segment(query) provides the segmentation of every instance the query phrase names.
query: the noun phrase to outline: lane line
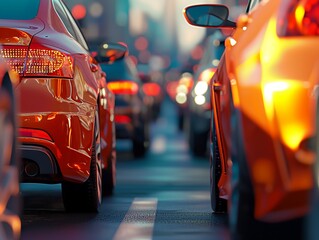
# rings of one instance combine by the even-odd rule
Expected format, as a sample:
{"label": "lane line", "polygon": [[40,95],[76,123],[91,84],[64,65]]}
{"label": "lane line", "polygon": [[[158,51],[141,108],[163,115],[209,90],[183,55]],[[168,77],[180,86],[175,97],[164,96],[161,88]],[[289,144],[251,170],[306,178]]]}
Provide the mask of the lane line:
{"label": "lane line", "polygon": [[153,152],[157,154],[160,154],[165,152],[167,147],[166,146],[166,141],[167,141],[165,137],[163,136],[159,136],[157,137],[152,141],[151,146],[151,152]]}
{"label": "lane line", "polygon": [[153,230],[155,220],[158,200],[155,198],[135,198],[130,207],[119,227],[113,239],[114,240],[152,240]]}

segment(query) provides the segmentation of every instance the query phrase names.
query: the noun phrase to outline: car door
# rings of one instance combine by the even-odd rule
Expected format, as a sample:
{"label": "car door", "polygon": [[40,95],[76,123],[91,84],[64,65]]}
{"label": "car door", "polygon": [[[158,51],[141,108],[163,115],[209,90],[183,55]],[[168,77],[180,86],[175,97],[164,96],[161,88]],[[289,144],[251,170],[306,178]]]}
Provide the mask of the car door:
{"label": "car door", "polygon": [[231,61],[233,48],[246,30],[250,15],[255,8],[262,0],[250,0],[247,6],[247,9],[245,14],[239,16],[237,23],[237,27],[230,36],[225,39],[225,51],[220,61],[217,71],[212,80],[212,92],[211,101],[213,108],[213,116],[217,134],[219,144],[220,144],[219,148],[222,167],[225,170],[226,174],[222,174],[218,186],[227,186],[227,178],[228,166],[227,162],[230,157],[230,141],[231,143],[230,134],[230,117],[232,104],[238,104],[238,93],[233,81]]}

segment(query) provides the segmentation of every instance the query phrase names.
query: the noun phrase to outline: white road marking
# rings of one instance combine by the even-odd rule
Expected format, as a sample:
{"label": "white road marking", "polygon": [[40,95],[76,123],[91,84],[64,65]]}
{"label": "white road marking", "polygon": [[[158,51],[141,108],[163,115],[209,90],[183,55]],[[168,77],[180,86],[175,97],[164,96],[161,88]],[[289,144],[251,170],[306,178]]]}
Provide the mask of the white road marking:
{"label": "white road marking", "polygon": [[150,240],[152,239],[154,223],[155,221],[157,206],[157,198],[135,198],[133,202],[114,236],[113,240]]}
{"label": "white road marking", "polygon": [[157,153],[158,154],[162,153],[166,151],[166,138],[162,136],[158,136],[160,137],[156,137],[152,142],[151,145],[151,150],[153,153]]}

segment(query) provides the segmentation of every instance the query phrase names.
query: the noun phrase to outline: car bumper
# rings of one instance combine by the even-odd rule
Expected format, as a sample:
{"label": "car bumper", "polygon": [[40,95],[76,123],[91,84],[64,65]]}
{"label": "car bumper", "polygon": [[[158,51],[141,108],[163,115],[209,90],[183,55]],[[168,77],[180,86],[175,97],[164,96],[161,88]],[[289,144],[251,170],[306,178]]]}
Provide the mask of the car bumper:
{"label": "car bumper", "polygon": [[79,94],[73,80],[67,79],[23,79],[16,89],[20,96],[20,106],[19,121],[20,133],[19,137],[24,169],[31,163],[36,164],[34,168],[39,168],[38,174],[28,174],[24,171],[22,178],[23,181],[32,182],[54,182],[63,181],[84,182],[89,176],[92,146],[92,138],[94,130],[94,121],[95,105],[82,99],[89,99],[91,95],[86,95],[86,93]]}

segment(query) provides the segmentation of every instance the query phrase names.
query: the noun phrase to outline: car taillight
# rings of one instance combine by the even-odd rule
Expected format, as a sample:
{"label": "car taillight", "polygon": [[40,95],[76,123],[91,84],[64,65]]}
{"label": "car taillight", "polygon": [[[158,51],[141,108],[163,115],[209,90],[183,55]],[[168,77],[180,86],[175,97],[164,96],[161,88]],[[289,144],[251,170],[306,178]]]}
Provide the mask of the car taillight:
{"label": "car taillight", "polygon": [[292,0],[290,1],[284,1],[282,5],[279,13],[279,17],[277,27],[277,34],[282,37],[285,36],[315,36],[319,35],[319,0]]}
{"label": "car taillight", "polygon": [[52,49],[40,48],[30,48],[27,56],[26,63],[25,76],[51,76],[58,77],[73,78],[73,58],[62,52],[57,50]]}
{"label": "car taillight", "polygon": [[0,50],[0,55],[14,71],[21,75],[23,75],[24,67],[24,65],[27,53],[28,47],[24,46],[16,46],[14,47],[8,47],[1,49]]}
{"label": "car taillight", "polygon": [[150,96],[159,96],[161,93],[161,89],[159,85],[160,84],[154,83],[144,83],[142,88],[145,95]]}
{"label": "car taillight", "polygon": [[137,83],[130,81],[116,81],[112,82],[109,82],[107,85],[110,90],[115,94],[128,94],[133,95],[137,93],[139,89],[139,87]]}
{"label": "car taillight", "polygon": [[129,116],[123,115],[115,115],[115,123],[122,124],[127,124],[132,122],[132,120]]}
{"label": "car taillight", "polygon": [[46,140],[53,141],[49,134],[41,130],[34,129],[30,129],[20,128],[19,131],[19,137],[28,137],[44,139]]}
{"label": "car taillight", "polygon": [[6,46],[2,49],[0,49],[0,54],[10,66],[11,68],[22,76],[27,76],[52,77],[73,78],[73,58],[65,53],[57,50],[53,49],[46,48],[42,46],[32,46],[28,51],[27,47],[10,46]]}

